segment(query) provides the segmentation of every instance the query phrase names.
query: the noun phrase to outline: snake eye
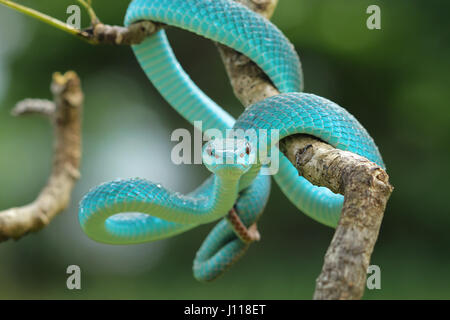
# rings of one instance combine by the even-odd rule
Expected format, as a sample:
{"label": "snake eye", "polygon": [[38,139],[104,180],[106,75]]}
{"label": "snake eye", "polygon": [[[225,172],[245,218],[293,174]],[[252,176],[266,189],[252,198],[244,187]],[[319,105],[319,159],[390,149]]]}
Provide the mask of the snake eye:
{"label": "snake eye", "polygon": [[207,154],[210,156],[212,156],[213,155],[211,146],[208,146],[206,150]]}
{"label": "snake eye", "polygon": [[251,149],[249,145],[248,144],[245,151],[247,155],[251,155],[250,154]]}

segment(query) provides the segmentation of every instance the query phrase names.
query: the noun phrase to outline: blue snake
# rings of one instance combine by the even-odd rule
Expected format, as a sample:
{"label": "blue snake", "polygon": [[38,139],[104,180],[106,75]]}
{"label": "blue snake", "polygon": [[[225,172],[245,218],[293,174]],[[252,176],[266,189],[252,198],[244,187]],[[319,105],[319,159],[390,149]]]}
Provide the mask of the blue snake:
{"label": "blue snake", "polygon": [[[262,69],[280,93],[251,106],[236,120],[201,91],[183,70],[170,47],[165,32],[161,30],[133,48],[140,65],[150,80],[170,105],[192,124],[201,121],[203,130],[217,129],[223,132],[223,138],[212,139],[204,145],[202,153],[203,162],[212,175],[199,187],[187,195],[180,194],[143,179],[117,180],[100,185],[87,193],[80,203],[79,220],[83,231],[95,241],[112,244],[131,244],[158,240],[184,232],[197,226],[223,218],[210,233],[197,253],[193,268],[195,278],[206,281],[215,279],[231,266],[248,249],[249,241],[245,241],[227,215],[234,210],[244,226],[248,228],[258,220],[267,202],[270,190],[270,176],[263,174],[261,168],[268,167],[267,159],[260,156],[261,142],[258,132],[267,131],[267,156],[278,149],[274,146],[282,138],[299,133],[310,134],[337,148],[350,151],[365,157],[384,168],[383,160],[372,138],[356,119],[343,108],[325,98],[301,92],[303,88],[303,77],[299,58],[293,46],[276,26],[239,3],[229,0],[133,0],[129,6],[125,18],[125,26],[143,20],[149,20],[184,29],[225,45],[246,55]],[[336,226],[343,204],[343,196],[335,194],[326,188],[315,186],[298,174],[296,169],[281,152],[278,157],[279,169],[274,177],[284,193],[301,211],[325,225]],[[239,137],[230,135],[230,130],[254,130],[258,134]],[[270,133],[276,130],[278,137],[273,140]]]}

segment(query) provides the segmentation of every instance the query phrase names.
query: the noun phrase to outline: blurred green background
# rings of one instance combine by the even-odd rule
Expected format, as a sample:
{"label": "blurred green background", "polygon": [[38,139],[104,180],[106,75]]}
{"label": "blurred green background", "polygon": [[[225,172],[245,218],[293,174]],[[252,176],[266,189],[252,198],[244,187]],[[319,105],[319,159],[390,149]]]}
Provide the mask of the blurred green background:
{"label": "blurred green background", "polygon": [[[195,253],[213,224],[200,227],[169,240],[130,246],[112,246],[95,243],[84,235],[77,221],[77,202],[88,189],[102,182],[117,178],[144,177],[181,192],[189,192],[209,175],[201,165],[175,165],[170,162],[170,152],[175,143],[170,141],[171,131],[181,127],[192,129],[161,97],[146,78],[128,47],[91,46],[44,24],[0,6],[0,208],[5,209],[32,201],[46,181],[51,161],[52,130],[47,121],[38,117],[14,118],[9,113],[15,102],[27,97],[50,98],[49,85],[53,71],[76,70],[81,77],[86,99],[84,115],[82,178],[76,186],[70,208],[59,216],[44,230],[21,239],[0,244],[0,298],[44,298],[227,299],[310,299],[334,230],[310,220],[289,203],[274,182],[269,203],[259,225],[263,240],[252,246],[244,258],[223,277],[211,284],[202,284],[193,279],[191,268]],[[366,290],[365,299],[420,298],[450,298],[450,207],[448,203],[450,174],[450,113],[449,104],[450,39],[449,1],[281,0],[272,20],[294,44],[301,57],[305,76],[305,91],[326,97],[345,107],[358,118],[375,139],[383,155],[395,190],[391,197],[371,263],[381,267],[381,290]],[[180,30],[169,29],[168,34],[176,54],[191,77],[213,98],[236,117],[243,111],[242,106],[234,97],[216,48],[211,42]],[[121,25],[128,1],[94,0],[94,6],[102,22]],[[63,20],[67,18],[66,7],[76,1],[41,0],[20,2]],[[69,291],[66,287],[66,267],[72,264],[80,265],[82,272],[82,290]],[[366,9],[371,3],[381,6],[382,30],[366,29]],[[88,25],[88,16],[83,11],[83,24]]]}

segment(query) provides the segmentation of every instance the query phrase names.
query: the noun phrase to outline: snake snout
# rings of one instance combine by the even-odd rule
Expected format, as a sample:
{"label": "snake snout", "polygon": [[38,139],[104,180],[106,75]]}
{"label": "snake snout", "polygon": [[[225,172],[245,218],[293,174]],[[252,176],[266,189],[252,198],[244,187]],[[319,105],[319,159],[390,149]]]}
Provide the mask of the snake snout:
{"label": "snake snout", "polygon": [[204,146],[203,157],[203,162],[209,170],[215,173],[225,174],[234,176],[237,175],[241,175],[248,171],[253,163],[251,149],[249,144],[246,140],[240,139],[216,139],[209,142]]}

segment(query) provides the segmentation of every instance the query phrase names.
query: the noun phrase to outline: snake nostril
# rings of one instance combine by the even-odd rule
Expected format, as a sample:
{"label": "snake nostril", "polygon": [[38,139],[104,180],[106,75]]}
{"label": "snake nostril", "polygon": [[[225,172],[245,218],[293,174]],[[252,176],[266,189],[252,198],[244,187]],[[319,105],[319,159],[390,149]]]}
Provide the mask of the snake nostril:
{"label": "snake nostril", "polygon": [[244,156],[243,152],[242,154],[241,152],[240,157],[243,158]]}

